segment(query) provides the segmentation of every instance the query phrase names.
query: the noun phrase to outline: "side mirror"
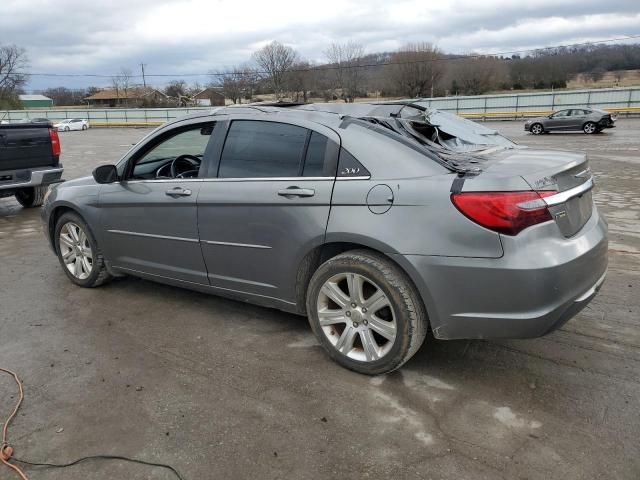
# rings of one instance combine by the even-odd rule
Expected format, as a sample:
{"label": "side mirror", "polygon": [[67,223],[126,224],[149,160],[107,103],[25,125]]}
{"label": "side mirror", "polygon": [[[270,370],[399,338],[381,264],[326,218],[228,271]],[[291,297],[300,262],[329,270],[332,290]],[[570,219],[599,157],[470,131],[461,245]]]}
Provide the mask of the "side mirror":
{"label": "side mirror", "polygon": [[117,170],[115,165],[103,165],[96,168],[92,173],[93,177],[98,184],[107,184],[115,182],[118,180]]}

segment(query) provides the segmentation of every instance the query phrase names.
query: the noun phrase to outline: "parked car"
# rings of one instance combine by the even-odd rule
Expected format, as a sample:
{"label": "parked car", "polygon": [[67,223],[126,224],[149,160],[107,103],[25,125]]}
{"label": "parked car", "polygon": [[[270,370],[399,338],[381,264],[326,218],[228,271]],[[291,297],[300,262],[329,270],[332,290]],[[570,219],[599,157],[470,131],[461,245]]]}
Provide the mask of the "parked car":
{"label": "parked car", "polygon": [[545,117],[538,117],[527,120],[524,127],[525,130],[537,135],[554,131],[582,131],[587,134],[592,134],[601,132],[604,128],[611,128],[615,127],[615,118],[608,112],[602,110],[586,108],[575,108],[571,109],[561,110]]}
{"label": "parked car", "polygon": [[50,119],[42,117],[38,117],[40,118],[34,118],[30,119],[30,123],[48,123],[46,124],[52,123]]}
{"label": "parked car", "polygon": [[41,206],[49,184],[60,181],[63,172],[63,168],[59,161],[61,150],[57,131],[50,124],[40,123],[32,124],[8,124],[0,125],[0,197],[15,196],[19,203],[25,207]]}
{"label": "parked car", "polygon": [[85,119],[73,118],[75,119],[67,119],[53,125],[59,131],[82,130],[87,130],[90,126],[89,121]]}
{"label": "parked car", "polygon": [[487,127],[414,103],[394,104],[329,104],[292,107],[225,107],[171,121],[145,137],[116,164],[97,167],[91,176],[53,186],[42,210],[44,229],[67,277],[78,286],[96,287],[116,276],[130,275],[306,315],[318,340],[332,358],[345,367],[370,375],[396,370],[418,350],[430,328],[437,339],[536,337],[555,330],[588,304],[603,283],[607,266],[607,227],[592,201],[593,178],[584,154],[521,148]]}

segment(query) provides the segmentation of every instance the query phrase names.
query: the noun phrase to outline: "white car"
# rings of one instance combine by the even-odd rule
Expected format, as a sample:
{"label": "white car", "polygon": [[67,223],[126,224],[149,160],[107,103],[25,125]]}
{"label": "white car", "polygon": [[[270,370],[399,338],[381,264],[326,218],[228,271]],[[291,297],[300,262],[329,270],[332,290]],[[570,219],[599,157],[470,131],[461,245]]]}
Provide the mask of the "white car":
{"label": "white car", "polygon": [[90,126],[89,121],[84,119],[75,118],[71,119],[62,120],[61,122],[54,124],[54,128],[55,128],[59,131],[82,130],[87,130]]}

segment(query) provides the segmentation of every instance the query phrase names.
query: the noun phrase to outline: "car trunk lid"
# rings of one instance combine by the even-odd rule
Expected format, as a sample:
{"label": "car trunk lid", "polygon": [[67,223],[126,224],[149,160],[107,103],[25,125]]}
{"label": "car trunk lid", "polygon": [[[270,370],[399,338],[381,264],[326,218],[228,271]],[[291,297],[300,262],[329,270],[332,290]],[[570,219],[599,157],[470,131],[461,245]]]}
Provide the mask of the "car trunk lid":
{"label": "car trunk lid", "polygon": [[525,148],[492,153],[483,166],[483,171],[499,175],[509,176],[518,175],[534,190],[538,192],[549,192],[554,191],[558,193],[543,198],[552,217],[565,237],[572,237],[586,224],[593,212],[592,190],[593,186],[593,177],[585,154],[560,151],[537,150]]}

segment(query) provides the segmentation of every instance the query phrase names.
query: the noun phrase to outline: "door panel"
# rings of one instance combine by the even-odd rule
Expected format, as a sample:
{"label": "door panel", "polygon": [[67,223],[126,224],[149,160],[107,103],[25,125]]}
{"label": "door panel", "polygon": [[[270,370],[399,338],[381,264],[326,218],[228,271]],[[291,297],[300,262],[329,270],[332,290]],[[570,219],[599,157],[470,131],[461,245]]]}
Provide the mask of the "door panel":
{"label": "door panel", "polygon": [[571,117],[569,116],[570,110],[567,110],[556,113],[548,122],[547,130],[565,130],[570,128]]}
{"label": "door panel", "polygon": [[281,299],[295,304],[295,283],[297,270],[304,255],[314,247],[323,244],[328,218],[334,178],[300,178],[291,179],[232,179],[204,180],[198,199],[198,217],[201,243],[211,285],[215,287]]}
{"label": "door panel", "polygon": [[105,234],[104,251],[115,267],[133,270],[194,283],[208,284],[206,272],[198,237],[196,200],[201,184],[201,180],[177,180],[119,182],[103,185],[100,194],[101,221]]}

